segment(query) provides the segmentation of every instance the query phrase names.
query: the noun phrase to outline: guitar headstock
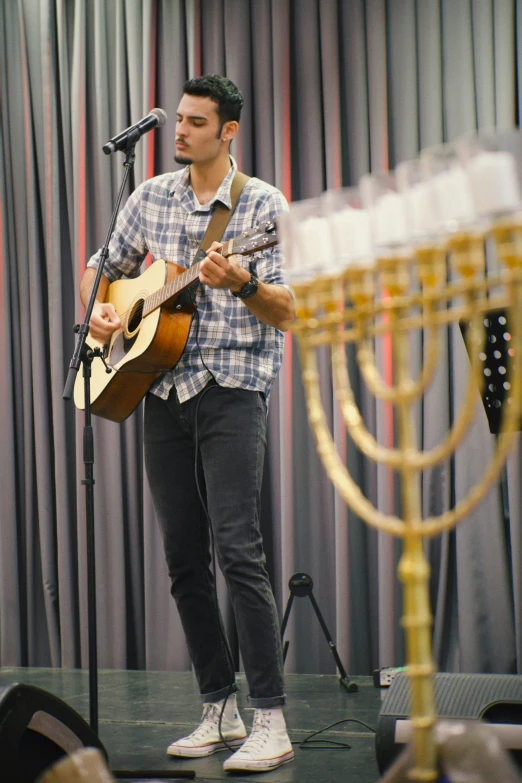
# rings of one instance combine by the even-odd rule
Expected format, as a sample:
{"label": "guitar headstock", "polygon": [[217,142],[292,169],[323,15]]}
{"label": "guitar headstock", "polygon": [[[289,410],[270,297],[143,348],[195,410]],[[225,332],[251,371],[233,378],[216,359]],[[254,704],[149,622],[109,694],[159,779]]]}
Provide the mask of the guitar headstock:
{"label": "guitar headstock", "polygon": [[275,221],[267,221],[231,240],[231,247],[229,254],[249,255],[264,249],[275,246],[278,242],[277,227]]}

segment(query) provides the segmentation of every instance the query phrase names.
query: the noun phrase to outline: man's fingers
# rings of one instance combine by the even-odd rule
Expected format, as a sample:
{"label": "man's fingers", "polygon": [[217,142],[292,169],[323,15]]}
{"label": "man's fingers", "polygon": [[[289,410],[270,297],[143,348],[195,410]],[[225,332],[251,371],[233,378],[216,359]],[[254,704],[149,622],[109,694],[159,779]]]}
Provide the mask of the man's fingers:
{"label": "man's fingers", "polygon": [[90,321],[90,332],[93,338],[102,343],[108,343],[112,335],[117,329],[122,328],[123,325],[112,304],[108,303],[97,303],[93,309]]}
{"label": "man's fingers", "polygon": [[227,267],[222,262],[226,263],[226,259],[216,253],[209,251],[209,255],[201,262],[200,269],[204,276],[217,282],[222,277],[223,277]]}
{"label": "man's fingers", "polygon": [[207,254],[211,251],[215,251],[221,249],[223,245],[222,244],[222,243],[215,241],[214,240],[212,244],[210,247],[206,252],[207,252]]}
{"label": "man's fingers", "polygon": [[101,325],[102,323],[105,325],[109,324],[116,328],[120,327],[122,325],[121,321],[112,304],[108,303],[102,303],[93,310],[91,320]]}
{"label": "man's fingers", "polygon": [[207,257],[208,259],[221,269],[227,269],[228,265],[228,259],[225,258],[216,251],[209,250]]}

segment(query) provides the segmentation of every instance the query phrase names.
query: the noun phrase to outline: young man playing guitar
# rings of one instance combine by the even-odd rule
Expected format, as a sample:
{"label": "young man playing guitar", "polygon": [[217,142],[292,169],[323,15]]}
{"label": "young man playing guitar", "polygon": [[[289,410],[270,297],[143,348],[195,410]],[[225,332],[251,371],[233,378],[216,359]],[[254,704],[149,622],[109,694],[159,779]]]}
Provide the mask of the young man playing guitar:
{"label": "young man playing guitar", "polygon": [[[223,764],[226,770],[268,771],[294,759],[281,708],[285,700],[278,615],[266,570],[259,524],[260,491],[267,432],[267,399],[282,359],[283,333],[294,318],[293,298],[283,279],[279,248],[255,254],[248,265],[219,254],[220,244],[214,241],[200,264],[195,311],[185,349],[177,365],[154,382],[145,400],[144,439],[147,475],[163,537],[173,596],[179,611],[204,706],[202,722],[194,732],[168,746],[170,756],[202,757],[228,746],[238,750]],[[123,326],[112,304],[103,303],[109,284],[123,275],[136,277],[147,253],[189,268],[218,203],[231,207],[231,187],[238,167],[228,153],[230,144],[237,132],[243,100],[237,88],[225,77],[210,75],[187,81],[177,112],[175,160],[186,168],[153,178],[137,188],[119,215],[90,323],[91,336],[105,344]],[[234,669],[217,603],[210,556],[209,513],[219,564],[227,582],[254,713],[253,730],[248,738],[236,705]],[[287,205],[279,190],[253,177],[245,183],[223,237],[223,242],[266,221],[273,221]],[[81,281],[81,301],[88,302],[99,254],[94,255]],[[198,452],[198,478],[195,474],[195,448]]]}

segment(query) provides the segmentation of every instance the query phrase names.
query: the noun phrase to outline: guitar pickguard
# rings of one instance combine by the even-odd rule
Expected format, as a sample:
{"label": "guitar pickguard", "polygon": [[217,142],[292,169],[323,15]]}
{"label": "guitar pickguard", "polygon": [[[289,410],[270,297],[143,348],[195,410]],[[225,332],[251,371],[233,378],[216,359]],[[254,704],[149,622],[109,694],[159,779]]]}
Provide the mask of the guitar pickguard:
{"label": "guitar pickguard", "polygon": [[138,338],[139,330],[130,337],[125,337],[125,331],[122,330],[115,333],[112,338],[108,356],[108,362],[109,366],[115,367],[120,361],[126,357]]}

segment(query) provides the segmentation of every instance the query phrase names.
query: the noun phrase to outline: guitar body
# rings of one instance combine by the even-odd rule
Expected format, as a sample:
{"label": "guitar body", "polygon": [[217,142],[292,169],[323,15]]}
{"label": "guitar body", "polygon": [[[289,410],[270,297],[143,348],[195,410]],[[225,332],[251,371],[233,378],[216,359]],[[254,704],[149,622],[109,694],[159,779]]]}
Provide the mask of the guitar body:
{"label": "guitar body", "polygon": [[[138,278],[127,280],[118,280],[109,285],[105,299],[112,304],[124,324],[124,330],[113,335],[106,361],[113,370],[108,374],[100,358],[95,357],[91,366],[91,413],[116,422],[121,422],[133,412],[150,387],[159,376],[176,365],[181,357],[187,341],[195,306],[190,305],[178,310],[174,310],[176,297],[142,317],[140,307],[144,299],[163,289],[167,283],[186,272],[184,268],[163,260],[157,260]],[[78,374],[74,390],[74,403],[80,410],[85,408],[83,375]],[[88,335],[86,343],[93,348],[104,347]]]}

